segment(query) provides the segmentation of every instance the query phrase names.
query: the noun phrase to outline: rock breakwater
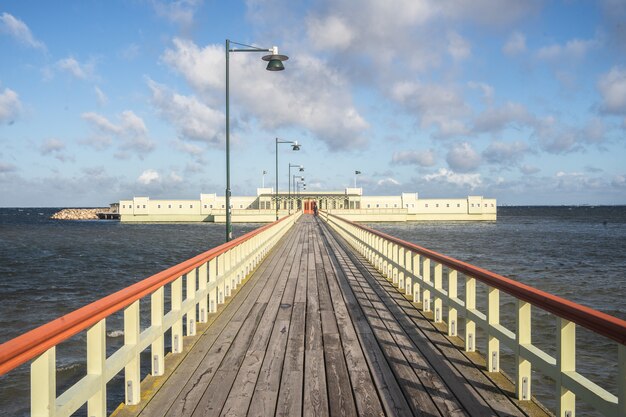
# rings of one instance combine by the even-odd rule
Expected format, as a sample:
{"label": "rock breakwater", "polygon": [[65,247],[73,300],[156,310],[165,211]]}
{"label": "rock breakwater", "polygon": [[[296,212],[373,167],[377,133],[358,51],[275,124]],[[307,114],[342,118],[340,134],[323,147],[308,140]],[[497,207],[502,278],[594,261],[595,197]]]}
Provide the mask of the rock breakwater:
{"label": "rock breakwater", "polygon": [[64,220],[98,220],[97,212],[108,212],[110,208],[76,208],[74,209],[63,209],[56,213],[51,216],[51,219]]}

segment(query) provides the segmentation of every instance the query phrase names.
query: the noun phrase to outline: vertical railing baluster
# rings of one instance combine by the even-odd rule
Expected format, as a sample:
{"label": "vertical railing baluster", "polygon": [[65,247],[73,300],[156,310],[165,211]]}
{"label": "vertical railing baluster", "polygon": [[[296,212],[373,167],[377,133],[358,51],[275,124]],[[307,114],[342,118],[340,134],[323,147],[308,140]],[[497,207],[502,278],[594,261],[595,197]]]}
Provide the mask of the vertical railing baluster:
{"label": "vertical railing baluster", "polygon": [[[442,285],[443,265],[437,261],[434,266],[434,288],[439,291],[442,291],[443,287]],[[442,303],[442,299],[436,292],[434,295],[434,322],[441,322],[443,314]]]}
{"label": "vertical railing baluster", "polygon": [[182,338],[183,334],[182,323],[183,314],[182,309],[182,283],[183,277],[181,276],[171,283],[171,310],[176,313],[174,315],[177,319],[172,326],[171,333],[171,344],[173,353],[178,353],[182,352]]}
{"label": "vertical railing baluster", "polygon": [[530,345],[531,343],[532,326],[531,321],[531,304],[527,302],[517,299],[516,330],[516,336],[517,340],[516,347],[516,363],[517,367],[516,390],[516,395],[518,400],[526,401],[531,399],[532,392],[531,387],[531,364],[529,360],[524,358],[520,355],[521,346]]}
{"label": "vertical railing baluster", "polygon": [[391,271],[392,283],[395,285],[399,284],[398,283],[398,276],[399,270],[398,272],[399,254],[399,245],[395,244],[396,243],[391,243],[391,256],[392,260],[391,265]]}
{"label": "vertical railing baluster", "polygon": [[35,359],[31,364],[30,380],[31,392],[31,417],[52,417],[56,416],[56,347],[52,347],[46,351]]}
{"label": "vertical railing baluster", "polygon": [[218,298],[217,303],[222,304],[224,303],[225,295],[225,254],[222,254],[217,257],[217,271],[218,295],[217,293]]}
{"label": "vertical railing baluster", "polygon": [[557,417],[575,417],[575,394],[562,385],[562,380],[563,372],[568,372],[575,371],[576,367],[576,324],[563,318],[557,317],[557,373],[556,378],[557,410]]}
{"label": "vertical railing baluster", "polygon": [[405,288],[405,263],[406,265],[405,248],[403,247],[399,247],[398,252],[398,283],[397,281],[398,288],[403,292]]}
{"label": "vertical railing baluster", "polygon": [[617,413],[618,417],[626,417],[626,347],[619,342],[617,345],[617,379],[618,377],[617,386]]}
{"label": "vertical railing baluster", "polygon": [[405,249],[405,261],[404,266],[405,264],[404,287],[405,295],[412,296],[412,286],[413,278],[412,280],[413,270],[413,264],[412,266],[413,258],[413,253],[409,249]]}
{"label": "vertical railing baluster", "polygon": [[[430,287],[424,284],[424,289],[422,292],[422,310],[426,312],[431,311],[431,294]],[[422,261],[422,279],[425,284],[431,284],[431,276],[430,259],[424,257]]]}
{"label": "vertical railing baluster", "polygon": [[140,399],[140,353],[137,347],[139,342],[140,328],[140,302],[138,299],[124,310],[124,345],[134,350],[132,359],[125,365],[125,396],[127,405],[134,405],[139,403]]}
{"label": "vertical railing baluster", "polygon": [[448,336],[457,336],[458,316],[457,310],[452,301],[458,297],[457,271],[452,269],[448,269]]}
{"label": "vertical railing baluster", "polygon": [[163,375],[164,371],[165,341],[163,325],[164,309],[164,288],[162,287],[151,294],[151,326],[161,328],[160,336],[157,337],[151,345],[152,371],[152,375],[155,376]]}
{"label": "vertical railing baluster", "polygon": [[[210,286],[216,283],[217,273],[217,260],[218,259],[214,258],[209,261],[208,266],[208,277]],[[209,291],[209,312],[214,314],[217,310],[218,290],[217,286]]]}
{"label": "vertical railing baluster", "polygon": [[413,302],[420,302],[421,300],[421,256],[417,253],[413,253],[413,257],[412,264],[413,272],[412,276],[413,284],[412,292],[413,296]]}
{"label": "vertical railing baluster", "polygon": [[233,273],[234,259],[234,250],[230,248],[225,254],[225,297],[229,297],[233,289],[234,271]]}
{"label": "vertical railing baluster", "polygon": [[186,300],[194,300],[190,309],[186,313],[186,335],[191,336],[195,335],[196,319],[196,304],[195,300],[196,286],[196,269],[194,268],[186,274]]}
{"label": "vertical railing baluster", "polygon": [[98,378],[99,390],[88,401],[88,417],[106,417],[106,383],[105,374],[106,352],[106,319],[103,319],[87,330],[87,374]]}
{"label": "vertical railing baluster", "polygon": [[[199,317],[198,322],[202,323],[206,323],[208,318],[208,294],[204,294],[198,301]],[[198,283],[199,289],[202,293],[206,293],[208,277],[207,272],[207,263],[205,262],[198,267]]]}
{"label": "vertical railing baluster", "polygon": [[488,372],[499,372],[499,339],[494,334],[491,329],[491,326],[495,324],[499,324],[499,290],[495,288],[488,286],[488,305],[487,316],[489,328],[487,329],[488,337],[487,358],[486,359]]}
{"label": "vertical railing baluster", "polygon": [[476,279],[466,275],[465,296],[465,307],[466,311],[465,318],[465,351],[470,352],[474,352],[476,348],[476,325],[474,321],[470,319],[469,312],[476,309]]}

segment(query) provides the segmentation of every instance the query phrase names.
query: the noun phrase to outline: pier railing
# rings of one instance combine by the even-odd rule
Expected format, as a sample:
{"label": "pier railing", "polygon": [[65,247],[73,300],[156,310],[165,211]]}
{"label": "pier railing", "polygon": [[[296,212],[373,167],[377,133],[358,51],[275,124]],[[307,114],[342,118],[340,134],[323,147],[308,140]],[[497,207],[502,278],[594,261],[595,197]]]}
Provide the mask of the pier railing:
{"label": "pier railing", "polygon": [[[581,399],[606,416],[626,417],[626,321],[611,316],[542,291],[489,271],[438,253],[328,213],[321,213],[321,217],[342,236],[377,269],[421,306],[423,311],[431,313],[435,322],[443,323],[443,315],[447,312],[447,335],[456,337],[460,317],[464,322],[465,352],[476,351],[477,325],[486,333],[486,366],[488,372],[500,372],[500,343],[508,346],[515,355],[516,374],[514,378],[517,400],[530,400],[533,394],[531,370],[536,370],[555,381],[557,417],[574,417],[576,398]],[[576,369],[576,328],[577,324],[616,342],[616,357],[606,358],[606,368],[618,367],[617,396],[578,373]],[[531,332],[532,328],[531,311],[532,306],[552,314],[556,319],[555,358],[532,343]],[[515,329],[509,329],[500,323],[500,291],[516,298]],[[480,311],[476,301],[477,283],[486,286],[487,300],[487,311]],[[465,276],[464,298],[459,297],[458,274]],[[443,286],[444,268],[447,274],[447,289]]]}
{"label": "pier railing", "polygon": [[[163,271],[0,345],[0,376],[31,360],[31,416],[52,417],[69,416],[86,403],[89,417],[106,417],[106,383],[124,369],[125,404],[134,405],[140,402],[140,353],[150,348],[151,375],[163,375],[165,368],[165,333],[171,329],[171,349],[174,354],[183,352],[183,336],[193,336],[196,332],[196,323],[206,322],[209,316],[254,269],[295,222],[300,212],[260,228]],[[86,352],[87,374],[58,397],[56,391],[56,345],[83,331],[87,332],[87,345]],[[106,339],[106,318],[123,309],[124,320],[124,345],[107,358]],[[140,325],[140,303],[149,299],[151,324],[142,331]],[[165,312],[165,294],[167,290],[172,308]],[[187,289],[183,299],[183,285]]]}

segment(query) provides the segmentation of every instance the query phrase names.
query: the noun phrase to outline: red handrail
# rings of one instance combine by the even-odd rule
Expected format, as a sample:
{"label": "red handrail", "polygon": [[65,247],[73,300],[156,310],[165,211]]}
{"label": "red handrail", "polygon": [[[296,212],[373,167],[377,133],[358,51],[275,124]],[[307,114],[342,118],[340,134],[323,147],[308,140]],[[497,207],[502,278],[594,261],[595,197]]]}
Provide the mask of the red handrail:
{"label": "red handrail", "polygon": [[95,324],[102,319],[107,317],[180,277],[182,275],[220,255],[232,248],[250,239],[287,218],[283,217],[279,220],[261,227],[233,240],[216,247],[116,292],[23,334],[0,345],[0,376],[41,354],[45,351]]}
{"label": "red handrail", "polygon": [[549,312],[573,322],[621,344],[626,345],[626,321],[538,289],[484,269],[425,248],[342,218],[338,216],[328,213],[329,216],[337,218],[351,225],[388,240],[404,248],[429,258],[502,291],[512,296],[520,299]]}

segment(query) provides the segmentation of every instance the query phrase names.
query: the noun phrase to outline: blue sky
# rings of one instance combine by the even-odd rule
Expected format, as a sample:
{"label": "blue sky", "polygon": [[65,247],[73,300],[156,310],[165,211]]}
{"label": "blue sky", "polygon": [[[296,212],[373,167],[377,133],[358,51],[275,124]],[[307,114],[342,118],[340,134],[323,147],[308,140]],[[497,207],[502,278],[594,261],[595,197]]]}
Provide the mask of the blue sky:
{"label": "blue sky", "polygon": [[231,53],[231,88],[232,194],[253,196],[266,170],[265,184],[274,186],[274,137],[302,142],[300,153],[283,146],[279,149],[281,190],[286,188],[288,163],[304,165],[308,190],[340,190],[353,184],[355,169],[362,172],[357,181],[367,195],[388,195],[416,191],[422,198],[478,196],[497,197],[499,204],[626,204],[626,9],[622,0],[582,1],[504,0],[329,0],[307,1],[271,0],[227,1],[178,0],[80,1],[50,2],[11,0],[0,3],[0,206],[99,206],[134,196],[198,199],[200,193],[224,193],[224,39],[270,48],[275,45],[290,58],[283,72],[266,72],[260,54]]}

